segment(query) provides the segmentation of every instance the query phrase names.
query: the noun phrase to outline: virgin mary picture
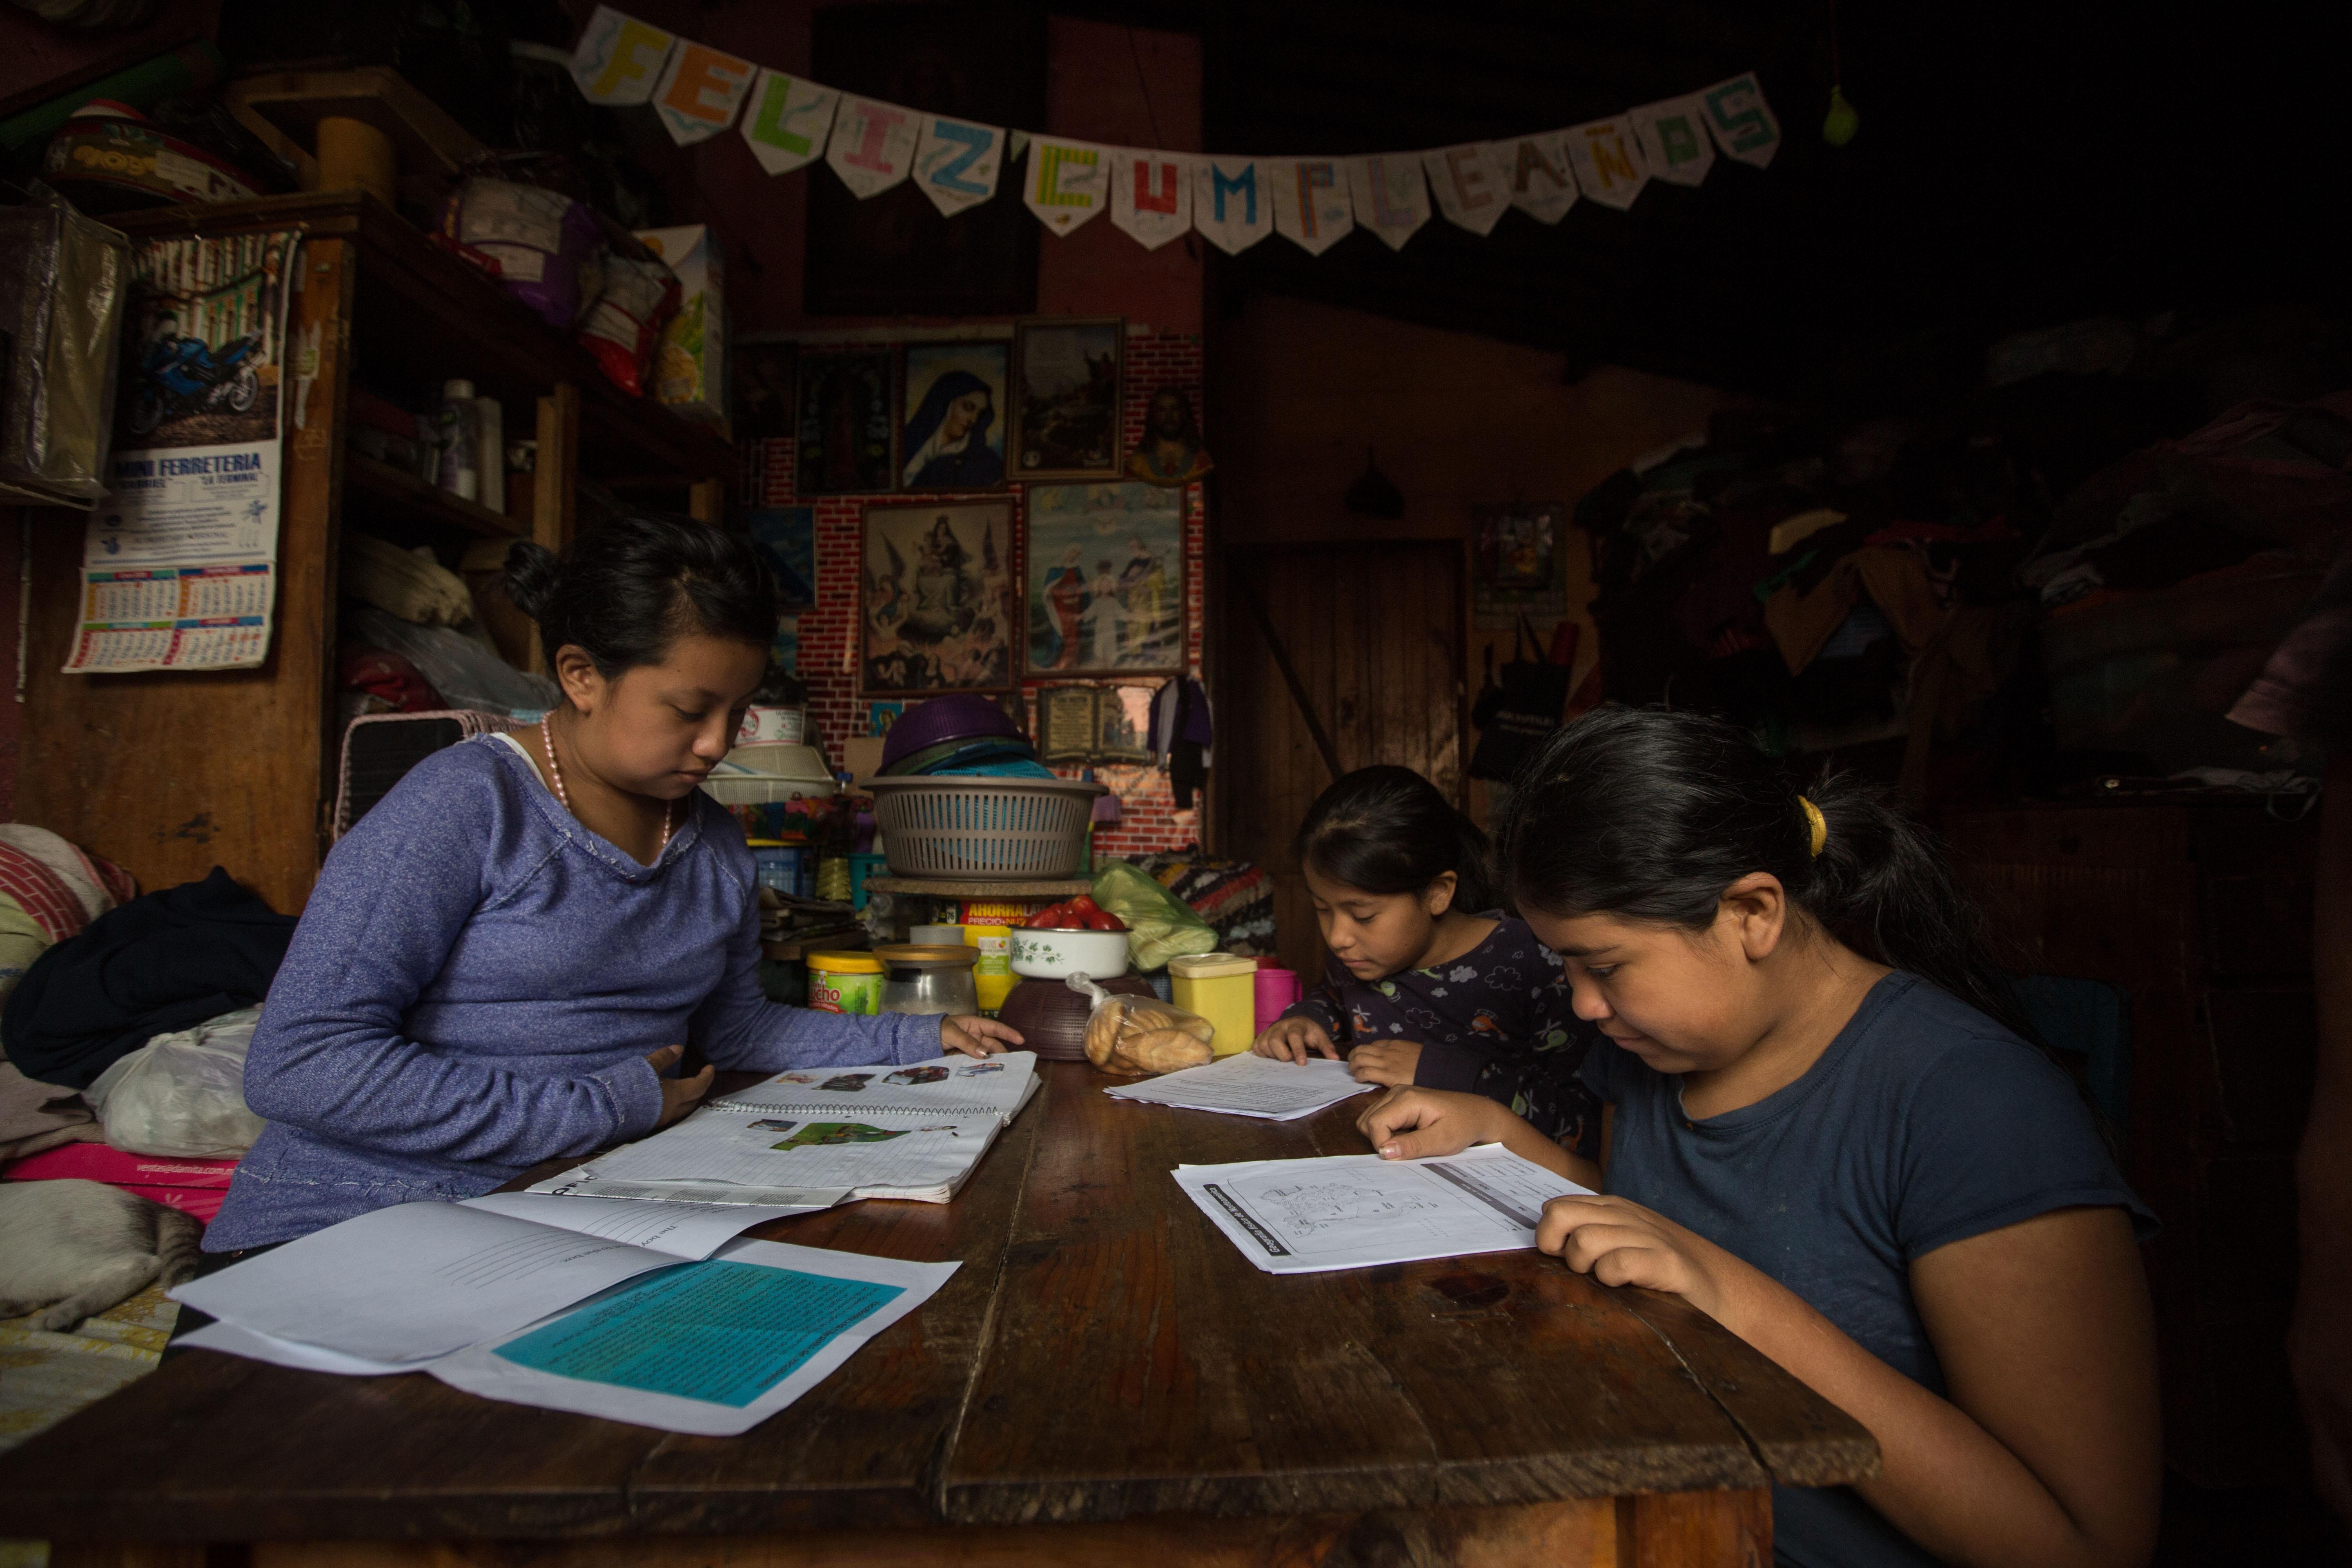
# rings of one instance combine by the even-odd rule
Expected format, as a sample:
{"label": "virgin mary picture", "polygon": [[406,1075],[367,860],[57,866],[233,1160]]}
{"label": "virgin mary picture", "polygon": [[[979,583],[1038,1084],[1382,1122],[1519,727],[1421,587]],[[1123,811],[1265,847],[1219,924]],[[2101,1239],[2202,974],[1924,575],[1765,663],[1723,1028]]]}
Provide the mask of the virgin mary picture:
{"label": "virgin mary picture", "polygon": [[1004,480],[1003,426],[1000,416],[1008,363],[1008,345],[999,341],[908,345],[903,393],[908,404],[900,433],[900,489],[907,490],[972,490],[1000,488]]}

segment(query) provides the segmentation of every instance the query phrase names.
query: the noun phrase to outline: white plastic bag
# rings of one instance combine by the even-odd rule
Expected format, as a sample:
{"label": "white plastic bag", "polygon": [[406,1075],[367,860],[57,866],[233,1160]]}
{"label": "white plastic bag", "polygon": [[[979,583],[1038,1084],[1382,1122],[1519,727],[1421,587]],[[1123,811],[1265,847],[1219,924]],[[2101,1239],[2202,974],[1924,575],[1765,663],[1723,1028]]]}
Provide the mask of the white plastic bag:
{"label": "white plastic bag", "polygon": [[113,1064],[84,1094],[98,1111],[107,1142],[129,1152],[188,1158],[241,1156],[267,1125],[247,1107],[242,1089],[247,1056],[261,1009],[252,1006],[226,1014],[184,1031],[161,1035]]}

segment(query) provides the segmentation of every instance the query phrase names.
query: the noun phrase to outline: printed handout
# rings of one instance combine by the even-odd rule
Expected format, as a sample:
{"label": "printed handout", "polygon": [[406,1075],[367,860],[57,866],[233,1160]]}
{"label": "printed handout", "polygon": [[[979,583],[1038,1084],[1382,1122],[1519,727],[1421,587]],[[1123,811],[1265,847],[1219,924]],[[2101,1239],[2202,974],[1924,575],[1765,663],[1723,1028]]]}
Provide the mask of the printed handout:
{"label": "printed handout", "polygon": [[1282,1121],[1307,1117],[1353,1096],[1372,1092],[1378,1086],[1355,1080],[1344,1061],[1318,1058],[1298,1065],[1243,1051],[1200,1067],[1181,1069],[1135,1084],[1112,1087],[1103,1092],[1114,1098]]}
{"label": "printed handout", "polygon": [[1258,1268],[1276,1274],[1306,1273],[1532,1247],[1543,1205],[1552,1198],[1591,1191],[1496,1145],[1481,1145],[1456,1155],[1416,1161],[1390,1161],[1372,1154],[1180,1166],[1173,1176],[1212,1222]]}

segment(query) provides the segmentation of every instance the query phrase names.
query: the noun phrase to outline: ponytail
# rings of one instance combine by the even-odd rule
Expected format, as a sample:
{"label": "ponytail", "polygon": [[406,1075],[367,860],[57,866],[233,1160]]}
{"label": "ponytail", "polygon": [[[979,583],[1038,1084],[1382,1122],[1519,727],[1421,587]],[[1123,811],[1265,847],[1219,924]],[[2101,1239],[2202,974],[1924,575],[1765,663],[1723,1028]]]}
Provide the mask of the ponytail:
{"label": "ponytail", "polygon": [[1400,765],[1376,765],[1357,770],[1339,778],[1315,800],[1295,838],[1293,851],[1301,863],[1335,881],[1377,895],[1418,894],[1448,871],[1457,878],[1451,908],[1471,913],[1497,907],[1486,836],[1420,773]]}
{"label": "ponytail", "polygon": [[1659,709],[1598,710],[1554,731],[1521,767],[1496,837],[1507,894],[1521,906],[1560,916],[1600,913],[1699,930],[1714,923],[1725,888],[1757,870],[1775,876],[1794,905],[1838,940],[1870,959],[1921,976],[2031,1041],[2037,1037],[1990,957],[1984,918],[1958,886],[1934,839],[1880,786],[1829,770],[1802,793],[1742,731],[1715,718]]}

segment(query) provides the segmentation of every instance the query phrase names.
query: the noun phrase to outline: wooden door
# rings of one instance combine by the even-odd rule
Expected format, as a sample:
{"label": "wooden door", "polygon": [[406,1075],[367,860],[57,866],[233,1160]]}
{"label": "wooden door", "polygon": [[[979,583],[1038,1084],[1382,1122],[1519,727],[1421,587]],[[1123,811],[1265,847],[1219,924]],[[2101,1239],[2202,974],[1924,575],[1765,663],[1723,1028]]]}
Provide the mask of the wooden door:
{"label": "wooden door", "polygon": [[[1231,851],[1266,867],[1274,881],[1279,951],[1308,984],[1321,973],[1323,952],[1313,911],[1289,844],[1311,802],[1334,778],[1266,633],[1278,642],[1343,771],[1380,763],[1415,768],[1459,805],[1464,795],[1466,716],[1462,666],[1462,563],[1458,545],[1448,541],[1236,551],[1228,556],[1217,767]],[[1253,595],[1264,611],[1264,624],[1251,607]]]}

